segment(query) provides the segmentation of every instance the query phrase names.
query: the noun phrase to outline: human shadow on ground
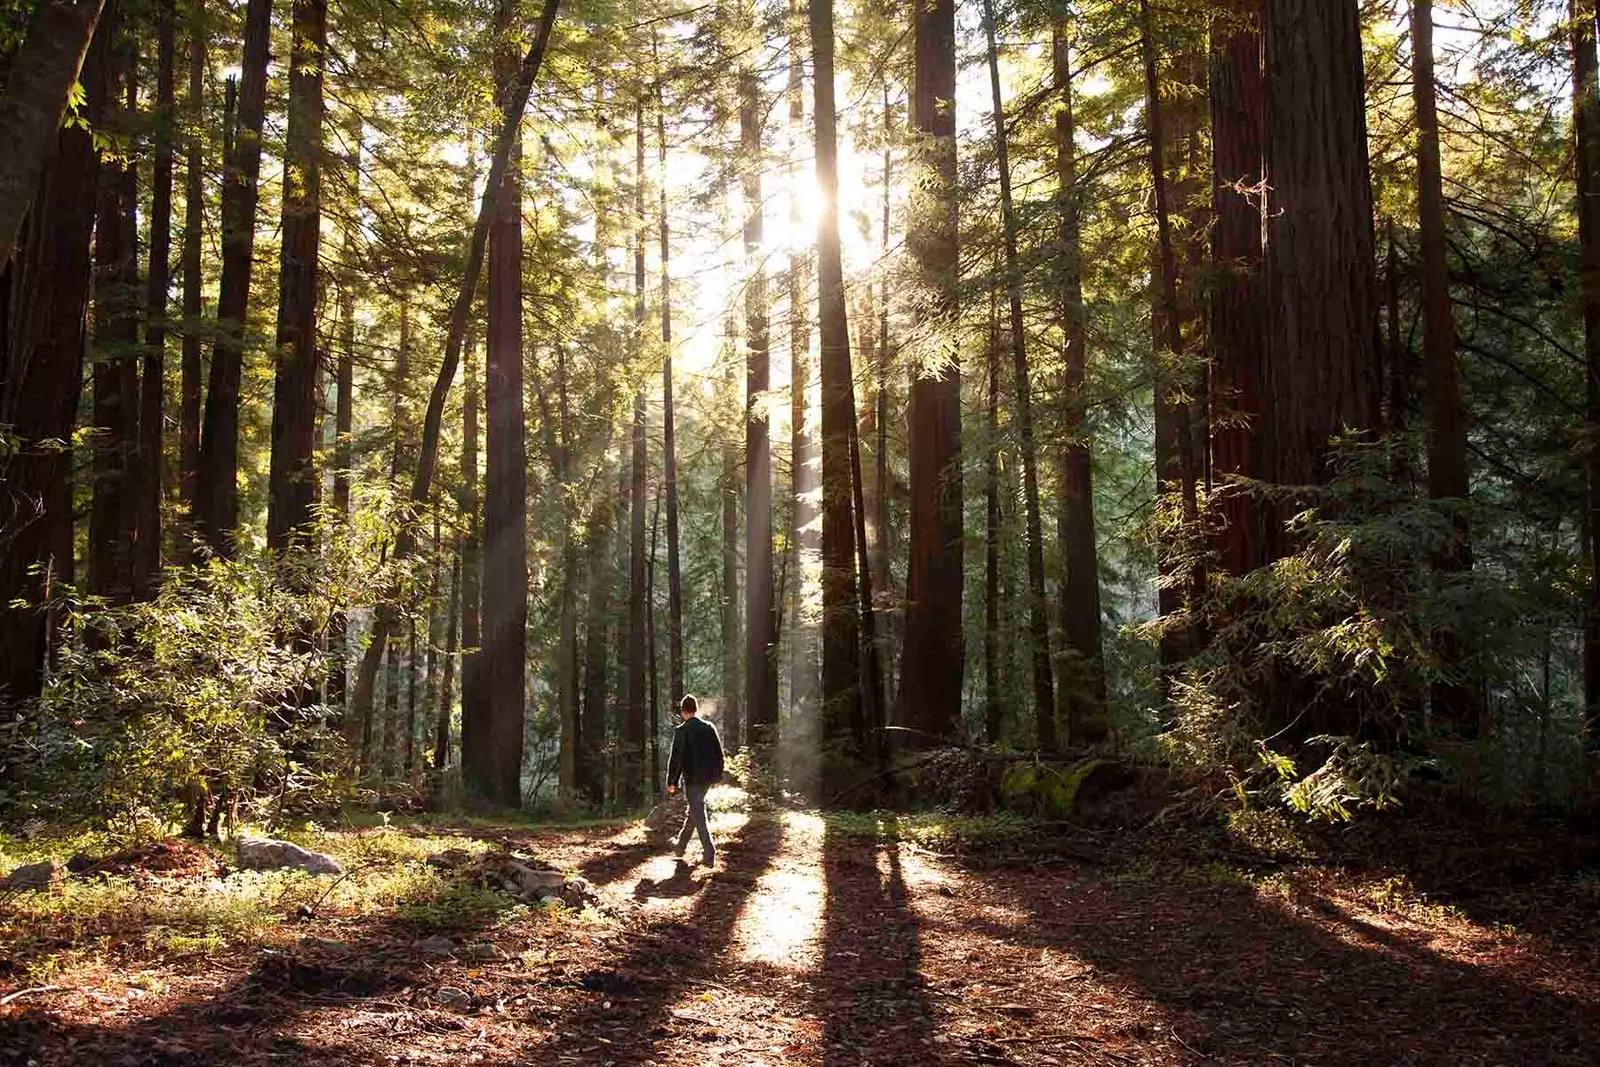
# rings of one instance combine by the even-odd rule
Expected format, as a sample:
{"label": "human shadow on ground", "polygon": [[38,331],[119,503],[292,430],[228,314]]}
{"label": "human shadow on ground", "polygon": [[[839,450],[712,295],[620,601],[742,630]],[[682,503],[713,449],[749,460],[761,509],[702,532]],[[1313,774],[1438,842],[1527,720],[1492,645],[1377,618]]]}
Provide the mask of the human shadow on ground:
{"label": "human shadow on ground", "polygon": [[558,1027],[520,1054],[530,1062],[599,1062],[593,1058],[603,1048],[605,1062],[638,1064],[652,1057],[661,1043],[672,1035],[672,1006],[694,990],[717,986],[741,911],[780,849],[784,832],[781,821],[755,815],[718,848],[725,867],[711,876],[685,916],[657,924],[653,929],[632,936],[630,945],[602,972],[585,974],[578,983],[591,994],[583,1003],[560,1014]]}
{"label": "human shadow on ground", "polygon": [[892,840],[875,846],[843,835],[831,826],[825,830],[822,859],[825,888],[825,916],[821,968],[814,985],[814,1012],[822,1019],[825,1067],[855,1067],[860,1064],[942,1063],[933,1039],[935,1028],[934,1011],[921,969],[921,922],[909,905],[897,845]]}
{"label": "human shadow on ground", "polygon": [[1092,966],[1124,995],[1145,995],[1172,1011],[1174,1029],[1199,1061],[1224,1063],[1303,1062],[1322,1064],[1492,1064],[1591,1065],[1600,1042],[1600,1014],[1584,995],[1553,991],[1502,965],[1475,965],[1446,957],[1414,939],[1380,928],[1324,900],[1315,910],[1321,921],[1240,885],[1083,882],[1063,889],[1063,874],[1016,871],[995,889],[1031,915],[1008,934],[1019,943],[1066,950]]}
{"label": "human shadow on ground", "polygon": [[674,862],[672,873],[668,877],[657,879],[641,878],[634,888],[633,895],[636,900],[680,898],[693,895],[703,890],[708,883],[706,879],[695,877],[694,869],[685,861],[680,859]]}

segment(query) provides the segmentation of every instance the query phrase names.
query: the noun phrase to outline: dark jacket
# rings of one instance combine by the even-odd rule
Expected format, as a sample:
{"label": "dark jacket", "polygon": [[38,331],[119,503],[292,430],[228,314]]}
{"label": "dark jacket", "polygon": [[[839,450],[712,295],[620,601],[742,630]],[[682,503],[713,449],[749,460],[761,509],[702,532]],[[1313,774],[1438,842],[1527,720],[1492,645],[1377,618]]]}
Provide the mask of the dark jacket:
{"label": "dark jacket", "polygon": [[667,775],[667,785],[678,785],[680,773],[686,785],[710,785],[720,781],[724,768],[724,755],[718,732],[713,724],[696,716],[679,724],[675,731]]}

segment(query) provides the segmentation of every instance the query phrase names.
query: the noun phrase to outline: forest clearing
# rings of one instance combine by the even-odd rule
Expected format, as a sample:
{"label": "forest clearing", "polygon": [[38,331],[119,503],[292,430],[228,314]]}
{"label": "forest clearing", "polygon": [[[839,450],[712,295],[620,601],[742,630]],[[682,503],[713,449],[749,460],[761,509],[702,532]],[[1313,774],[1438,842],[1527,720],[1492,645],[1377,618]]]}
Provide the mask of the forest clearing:
{"label": "forest clearing", "polygon": [[1593,1064],[1600,1055],[1600,93],[1595,0],[5,0],[0,23],[0,1064],[506,1063],[643,1064]]}
{"label": "forest clearing", "polygon": [[[748,809],[734,789],[713,797],[727,865],[712,872],[677,867],[660,838],[635,821],[571,829],[440,821],[306,834],[300,839],[339,856],[349,880],[295,876],[240,884],[240,872],[218,881],[215,858],[191,845],[181,869],[127,870],[50,902],[41,898],[0,919],[1,983],[24,983],[0,1010],[0,1062],[11,1064],[420,1063],[731,1064],[1588,1064],[1600,1035],[1600,934],[1594,877],[1575,878],[1548,842],[1456,824],[1450,838],[1391,839],[1392,826],[1346,847],[1339,867],[1272,835],[1208,833],[1193,826],[1117,833],[1091,819],[1044,841],[1014,822]],[[502,850],[543,858],[596,887],[591,907],[529,906],[428,862],[451,849],[473,859]],[[1423,840],[1430,851],[1393,863],[1394,846]]]}

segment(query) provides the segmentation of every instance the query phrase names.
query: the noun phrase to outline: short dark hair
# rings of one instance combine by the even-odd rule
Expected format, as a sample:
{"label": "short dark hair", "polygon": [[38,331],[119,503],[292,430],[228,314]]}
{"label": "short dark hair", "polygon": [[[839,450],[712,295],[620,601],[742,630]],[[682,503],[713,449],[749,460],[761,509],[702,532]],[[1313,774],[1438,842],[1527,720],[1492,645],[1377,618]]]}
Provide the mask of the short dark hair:
{"label": "short dark hair", "polygon": [[685,695],[681,702],[680,711],[693,714],[697,713],[698,707],[697,699],[692,695]]}

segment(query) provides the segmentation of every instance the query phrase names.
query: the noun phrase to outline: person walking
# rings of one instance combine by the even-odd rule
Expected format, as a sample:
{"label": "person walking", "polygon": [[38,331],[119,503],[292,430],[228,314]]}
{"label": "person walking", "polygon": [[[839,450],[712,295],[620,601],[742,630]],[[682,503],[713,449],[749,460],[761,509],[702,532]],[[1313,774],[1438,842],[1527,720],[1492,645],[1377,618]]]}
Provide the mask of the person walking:
{"label": "person walking", "polygon": [[676,793],[681,778],[688,805],[688,813],[677,841],[676,855],[682,859],[692,833],[698,831],[705,865],[715,866],[716,853],[709,827],[705,801],[707,790],[721,779],[724,769],[724,754],[719,734],[714,725],[698,717],[698,703],[694,695],[684,695],[680,708],[681,724],[675,729],[667,776],[668,794]]}

